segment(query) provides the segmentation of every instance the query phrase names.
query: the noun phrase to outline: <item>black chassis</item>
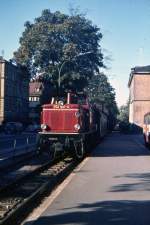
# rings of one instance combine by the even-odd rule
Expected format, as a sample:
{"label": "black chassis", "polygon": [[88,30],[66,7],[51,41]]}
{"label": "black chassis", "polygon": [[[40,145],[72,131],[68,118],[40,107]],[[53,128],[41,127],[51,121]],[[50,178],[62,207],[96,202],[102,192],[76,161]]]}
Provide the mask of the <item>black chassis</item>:
{"label": "black chassis", "polygon": [[44,151],[49,149],[55,144],[56,147],[58,143],[62,145],[62,150],[63,152],[64,148],[70,148],[73,142],[76,141],[85,140],[86,136],[86,133],[57,133],[43,132],[39,132],[37,136],[37,142],[36,140],[37,149],[40,151]]}
{"label": "black chassis", "polygon": [[39,151],[44,151],[51,150],[52,146],[56,145],[55,146],[56,149],[58,145],[59,142],[59,149],[61,144],[62,148],[61,150],[63,151],[66,149],[73,149],[71,148],[74,143],[74,142],[78,142],[82,141],[86,143],[87,146],[89,144],[90,136],[91,138],[94,133],[95,135],[95,131],[89,131],[91,132],[75,133],[63,133],[45,132],[39,132],[37,136],[36,144],[38,152]]}

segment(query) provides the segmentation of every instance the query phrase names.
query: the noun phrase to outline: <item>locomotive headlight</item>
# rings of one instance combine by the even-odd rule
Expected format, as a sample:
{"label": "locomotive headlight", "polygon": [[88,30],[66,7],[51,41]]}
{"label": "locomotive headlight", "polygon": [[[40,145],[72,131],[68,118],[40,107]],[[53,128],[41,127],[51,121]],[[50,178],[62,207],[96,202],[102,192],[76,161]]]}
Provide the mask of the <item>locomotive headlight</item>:
{"label": "locomotive headlight", "polygon": [[64,105],[64,102],[60,100],[58,103],[61,107],[62,106]]}
{"label": "locomotive headlight", "polygon": [[74,128],[76,129],[74,130],[79,130],[80,129],[80,125],[79,124],[75,124]]}
{"label": "locomotive headlight", "polygon": [[78,112],[75,112],[75,115],[78,119],[80,116],[80,112],[76,111]]}
{"label": "locomotive headlight", "polygon": [[46,130],[47,129],[47,125],[45,124],[41,124],[41,128],[42,130]]}

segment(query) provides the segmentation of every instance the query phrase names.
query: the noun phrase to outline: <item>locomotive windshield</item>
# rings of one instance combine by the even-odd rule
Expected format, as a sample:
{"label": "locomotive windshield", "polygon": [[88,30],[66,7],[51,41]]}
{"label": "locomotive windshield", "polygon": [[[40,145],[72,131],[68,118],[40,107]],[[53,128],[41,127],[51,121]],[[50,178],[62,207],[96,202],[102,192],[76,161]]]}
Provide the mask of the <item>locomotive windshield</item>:
{"label": "locomotive windshield", "polygon": [[79,96],[78,103],[79,104],[84,104],[82,105],[87,104],[87,100],[86,96]]}
{"label": "locomotive windshield", "polygon": [[58,97],[54,98],[54,96],[51,101],[51,104],[59,104],[63,105],[67,103],[68,104],[79,104],[86,105],[87,103],[87,99],[86,95],[80,94],[76,95],[78,94],[74,94],[68,93],[67,98],[65,97]]}
{"label": "locomotive windshield", "polygon": [[82,94],[83,95],[79,94],[80,95],[73,94],[71,97],[71,102],[69,103],[74,104],[80,104],[84,105],[87,104],[87,100],[86,96]]}

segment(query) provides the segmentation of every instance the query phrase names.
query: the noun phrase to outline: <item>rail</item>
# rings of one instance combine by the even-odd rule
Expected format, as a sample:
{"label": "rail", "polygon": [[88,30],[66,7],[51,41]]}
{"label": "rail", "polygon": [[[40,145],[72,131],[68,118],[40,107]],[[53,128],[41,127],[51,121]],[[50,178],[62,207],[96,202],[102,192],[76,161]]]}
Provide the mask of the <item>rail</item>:
{"label": "rail", "polygon": [[22,220],[31,212],[33,208],[38,205],[45,195],[44,194],[48,193],[50,194],[53,189],[74,169],[77,165],[77,162],[72,161],[72,159],[66,160],[68,159],[64,159],[64,160],[57,163],[53,165],[49,162],[44,165],[36,170],[31,172],[28,176],[25,177],[25,179],[18,180],[17,185],[18,186],[14,185],[7,186],[7,188],[2,190],[0,193],[0,225],[19,224],[17,222]]}

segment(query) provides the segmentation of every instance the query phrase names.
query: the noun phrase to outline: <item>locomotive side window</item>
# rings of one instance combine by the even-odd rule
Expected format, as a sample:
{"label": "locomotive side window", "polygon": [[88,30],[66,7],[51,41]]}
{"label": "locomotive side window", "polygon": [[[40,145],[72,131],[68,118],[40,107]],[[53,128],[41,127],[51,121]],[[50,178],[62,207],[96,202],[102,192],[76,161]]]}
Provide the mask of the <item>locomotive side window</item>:
{"label": "locomotive side window", "polygon": [[84,104],[82,105],[86,104],[86,98],[84,97],[80,97],[78,100],[78,104]]}
{"label": "locomotive side window", "polygon": [[85,105],[87,104],[87,98],[85,94],[79,94],[78,99],[78,104]]}
{"label": "locomotive side window", "polygon": [[71,98],[71,104],[77,104],[78,103],[78,99],[77,95],[72,95]]}

